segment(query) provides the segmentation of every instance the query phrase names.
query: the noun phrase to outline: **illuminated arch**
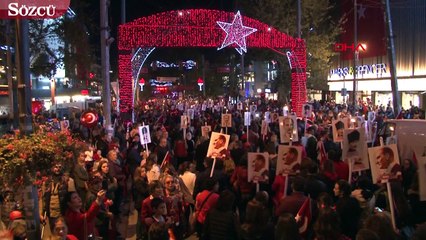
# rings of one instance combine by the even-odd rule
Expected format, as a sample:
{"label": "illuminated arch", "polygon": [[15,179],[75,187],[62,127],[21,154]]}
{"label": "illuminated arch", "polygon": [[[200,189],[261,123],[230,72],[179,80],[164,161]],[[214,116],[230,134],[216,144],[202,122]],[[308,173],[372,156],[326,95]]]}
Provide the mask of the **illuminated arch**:
{"label": "illuminated arch", "polygon": [[[216,10],[194,9],[176,10],[155,14],[147,17],[143,17],[119,26],[118,34],[119,64],[119,91],[120,101],[119,105],[121,113],[131,113],[134,106],[134,93],[136,79],[145,60],[154,49],[158,47],[203,47],[216,48],[220,47],[224,39],[226,33],[218,26],[217,21],[226,22],[230,22],[234,19],[235,13]],[[255,19],[242,16],[242,20],[245,26],[258,29],[246,38],[246,43],[248,48],[268,48],[279,52],[279,49],[285,49],[291,52],[291,57],[289,61],[296,61],[298,64],[291,64],[292,90],[292,106],[297,115],[301,115],[302,106],[306,101],[307,96],[306,87],[306,51],[304,39],[296,39],[283,33],[272,27]],[[136,53],[131,52],[136,49]],[[228,47],[236,47],[232,45]]]}

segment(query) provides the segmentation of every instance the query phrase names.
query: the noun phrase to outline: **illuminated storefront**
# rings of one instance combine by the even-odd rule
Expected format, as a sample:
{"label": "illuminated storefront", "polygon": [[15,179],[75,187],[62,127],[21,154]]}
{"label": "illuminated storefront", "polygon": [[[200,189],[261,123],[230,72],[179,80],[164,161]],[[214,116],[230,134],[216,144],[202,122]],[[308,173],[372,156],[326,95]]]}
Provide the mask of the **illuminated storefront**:
{"label": "illuminated storefront", "polygon": [[[418,6],[425,3],[417,0],[410,0],[407,4],[408,8],[401,8],[391,7],[392,20],[395,39],[396,68],[398,83],[398,89],[401,99],[402,107],[406,109],[410,107],[411,104],[425,109],[426,103],[426,59],[423,54],[426,53],[426,45],[423,43],[426,38],[426,33],[424,29],[426,9]],[[375,51],[367,42],[363,43],[362,48],[354,50],[359,50],[360,56],[356,66],[356,81],[357,97],[366,100],[371,99],[374,104],[381,105],[387,105],[392,98],[389,61],[387,56],[376,55],[375,57],[370,56],[366,58],[361,57],[363,54],[368,55],[368,51]],[[336,102],[351,101],[353,88],[353,60],[344,59],[342,56],[349,53],[353,55],[353,48],[340,48],[341,42],[334,45],[340,47],[336,51],[341,52],[334,64],[329,71],[328,80],[329,89]],[[346,91],[349,95],[343,96]]]}

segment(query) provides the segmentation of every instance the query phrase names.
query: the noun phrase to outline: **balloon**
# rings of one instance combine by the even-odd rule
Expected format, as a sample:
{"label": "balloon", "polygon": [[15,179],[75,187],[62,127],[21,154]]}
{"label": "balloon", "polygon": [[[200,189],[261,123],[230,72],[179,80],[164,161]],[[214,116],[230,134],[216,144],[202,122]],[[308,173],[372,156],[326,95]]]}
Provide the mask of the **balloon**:
{"label": "balloon", "polygon": [[98,116],[97,112],[90,110],[86,111],[81,115],[80,121],[82,125],[86,127],[91,128],[97,125],[99,117]]}

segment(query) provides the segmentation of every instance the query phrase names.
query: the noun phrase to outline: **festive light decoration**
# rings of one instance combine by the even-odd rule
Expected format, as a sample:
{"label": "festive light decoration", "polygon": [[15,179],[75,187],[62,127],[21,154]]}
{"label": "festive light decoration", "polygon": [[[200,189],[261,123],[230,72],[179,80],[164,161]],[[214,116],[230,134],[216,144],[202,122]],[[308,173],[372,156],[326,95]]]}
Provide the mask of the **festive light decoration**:
{"label": "festive light decoration", "polygon": [[294,51],[289,51],[286,53],[291,69],[291,76],[292,80],[291,85],[291,93],[292,107],[297,116],[302,116],[302,107],[306,102],[307,98],[306,83],[307,76],[306,75],[306,50],[304,41],[300,39],[297,40],[297,45],[294,49]]}
{"label": "festive light decoration", "polygon": [[[295,39],[260,21],[229,12],[201,9],[189,9],[191,10],[168,11],[137,19],[131,22],[120,25],[118,33],[119,65],[119,79],[120,113],[132,113],[134,105],[134,96],[138,82],[134,81],[138,76],[147,57],[157,47],[203,47],[220,48],[238,46],[237,51],[246,51],[247,47],[254,48],[267,48],[279,52],[278,49],[289,49],[296,65],[292,65],[292,107],[298,111],[306,101],[306,53],[304,41],[300,39]],[[139,48],[135,54],[131,55],[131,49]],[[230,33],[235,35],[227,38]],[[245,25],[242,25],[243,20]]]}
{"label": "festive light decoration", "polygon": [[[160,13],[137,19],[131,22],[120,25],[118,35],[118,46],[119,50],[129,50],[139,47],[204,47],[217,48],[221,46],[226,33],[217,25],[217,21],[226,22],[231,22],[235,17],[235,13],[216,10],[198,9],[189,9],[187,10],[176,10]],[[247,26],[258,30],[246,38],[246,43],[247,47],[256,48],[292,49],[296,46],[296,42],[294,38],[266,24],[254,19],[248,17],[242,16],[242,22]]]}
{"label": "festive light decoration", "polygon": [[257,31],[257,29],[245,26],[242,24],[242,20],[241,16],[240,11],[238,11],[234,18],[233,23],[229,23],[218,21],[217,20],[217,24],[226,32],[226,36],[222,44],[218,49],[219,50],[220,50],[230,45],[234,44],[238,45],[238,48],[234,48],[239,52],[241,56],[243,52],[247,52],[246,43],[246,37],[251,34]]}

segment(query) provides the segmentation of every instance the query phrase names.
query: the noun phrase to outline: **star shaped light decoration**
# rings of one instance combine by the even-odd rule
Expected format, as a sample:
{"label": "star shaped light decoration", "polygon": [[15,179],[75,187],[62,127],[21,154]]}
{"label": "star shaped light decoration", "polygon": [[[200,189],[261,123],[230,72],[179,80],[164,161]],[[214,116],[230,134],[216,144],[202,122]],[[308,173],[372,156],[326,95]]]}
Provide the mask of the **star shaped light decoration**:
{"label": "star shaped light decoration", "polygon": [[247,52],[246,41],[246,37],[251,34],[257,31],[257,29],[245,26],[242,23],[242,18],[240,12],[238,11],[236,15],[235,14],[234,19],[232,23],[228,23],[219,21],[217,21],[217,24],[226,32],[226,36],[221,46],[216,50],[220,50],[230,45],[235,43],[238,47],[239,48],[235,48],[241,55],[243,52]]}
{"label": "star shaped light decoration", "polygon": [[358,19],[365,18],[365,13],[366,9],[361,3],[360,6],[357,11],[358,15]]}

